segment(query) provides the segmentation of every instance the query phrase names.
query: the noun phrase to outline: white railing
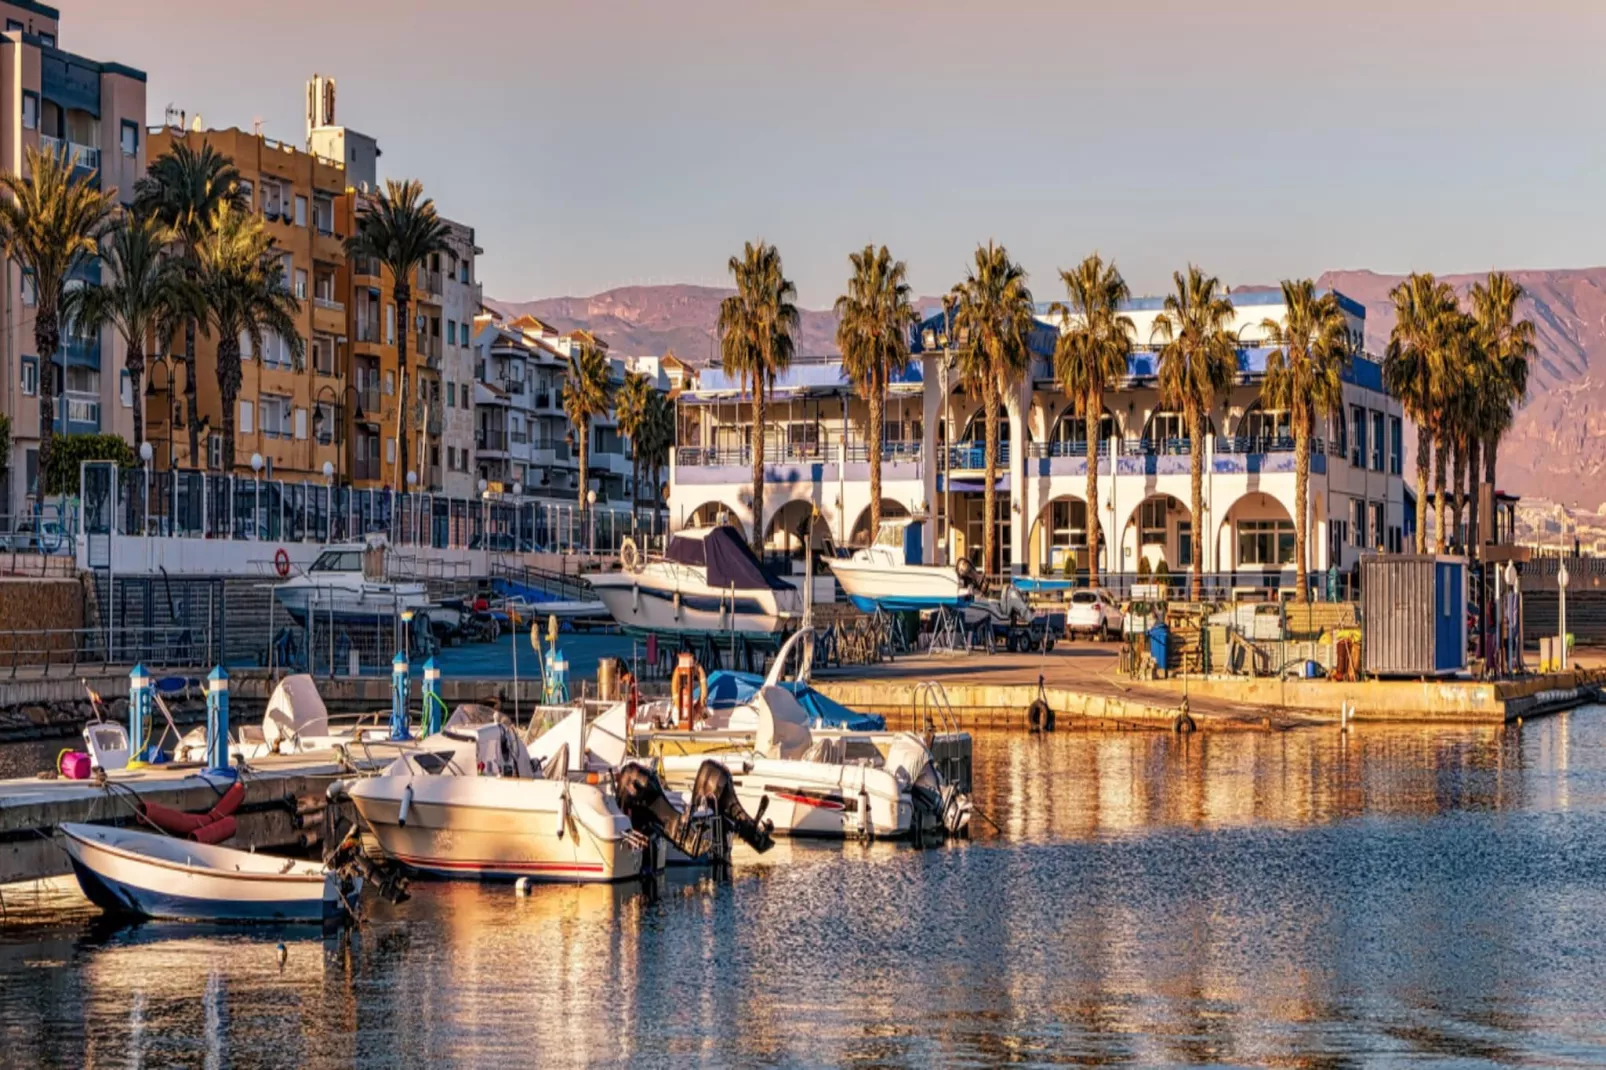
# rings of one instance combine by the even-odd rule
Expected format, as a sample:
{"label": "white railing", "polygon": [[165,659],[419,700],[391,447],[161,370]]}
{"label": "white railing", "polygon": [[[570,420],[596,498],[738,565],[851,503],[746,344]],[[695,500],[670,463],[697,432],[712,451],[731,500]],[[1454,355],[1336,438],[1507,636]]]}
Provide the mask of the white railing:
{"label": "white railing", "polygon": [[69,161],[73,167],[91,170],[98,170],[100,165],[100,151],[97,147],[83,145],[47,135],[40,135],[41,151],[53,153]]}

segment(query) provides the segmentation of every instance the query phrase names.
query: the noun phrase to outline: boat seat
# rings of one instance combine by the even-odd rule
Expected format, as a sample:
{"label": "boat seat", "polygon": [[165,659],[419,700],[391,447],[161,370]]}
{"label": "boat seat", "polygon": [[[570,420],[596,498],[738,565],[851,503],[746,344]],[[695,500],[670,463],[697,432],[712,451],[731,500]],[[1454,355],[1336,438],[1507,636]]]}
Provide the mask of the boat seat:
{"label": "boat seat", "polygon": [[560,781],[567,779],[569,762],[569,750],[567,742],[559,747],[552,756],[549,764],[544,764],[540,774],[546,779]]}
{"label": "boat seat", "polygon": [[237,730],[238,741],[242,744],[266,744],[265,735],[260,725],[241,725]]}
{"label": "boat seat", "polygon": [[845,763],[846,749],[843,739],[830,737],[817,740],[805,760],[827,764],[841,764]]}

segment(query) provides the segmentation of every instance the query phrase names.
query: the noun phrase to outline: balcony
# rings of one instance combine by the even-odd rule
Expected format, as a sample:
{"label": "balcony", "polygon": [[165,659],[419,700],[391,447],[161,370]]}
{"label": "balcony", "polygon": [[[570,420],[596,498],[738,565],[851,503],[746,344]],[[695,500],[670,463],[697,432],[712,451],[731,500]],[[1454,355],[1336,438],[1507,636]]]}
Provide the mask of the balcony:
{"label": "balcony", "polygon": [[376,421],[380,412],[380,392],[377,386],[368,386],[356,391],[355,396],[358,404],[362,410],[365,418]]}
{"label": "balcony", "polygon": [[542,391],[534,394],[534,407],[539,410],[549,410],[553,408],[553,394],[547,391]]}
{"label": "balcony", "polygon": [[56,400],[56,416],[53,430],[65,434],[95,433],[100,431],[100,401],[98,395],[86,392],[69,391]]}
{"label": "balcony", "polygon": [[83,145],[46,135],[40,134],[41,151],[54,154],[69,162],[75,171],[98,172],[100,165],[100,151],[97,147]]}
{"label": "balcony", "polygon": [[382,331],[378,320],[359,315],[355,325],[355,341],[364,344],[380,344]]}
{"label": "balcony", "polygon": [[438,297],[443,294],[443,282],[441,272],[419,269],[417,276],[417,284],[421,293]]}
{"label": "balcony", "polygon": [[359,482],[364,481],[379,481],[382,477],[382,464],[377,458],[358,458],[355,462],[352,469],[352,479]]}
{"label": "balcony", "polygon": [[506,432],[502,429],[492,428],[482,428],[476,431],[476,447],[479,452],[506,453],[508,444]]}
{"label": "balcony", "polygon": [[335,335],[344,334],[346,326],[345,306],[343,302],[323,297],[314,297],[312,301],[313,307],[313,326],[315,331]]}
{"label": "balcony", "polygon": [[358,256],[351,259],[354,276],[358,279],[368,280],[372,283],[377,284],[382,280],[382,271],[380,263],[376,258],[369,256]]}
{"label": "balcony", "polygon": [[424,367],[437,371],[441,368],[442,346],[440,337],[423,334],[415,335],[416,345],[414,351],[417,355],[419,361]]}
{"label": "balcony", "polygon": [[[947,448],[945,456],[946,467],[953,470],[965,470],[984,471],[986,466],[986,455],[985,442],[970,441],[957,443]],[[1008,466],[1010,455],[1010,442],[999,442],[996,456],[996,467],[1001,470]]]}
{"label": "balcony", "polygon": [[313,260],[331,264],[339,264],[345,260],[345,247],[344,240],[330,230],[319,228],[314,229],[312,250]]}

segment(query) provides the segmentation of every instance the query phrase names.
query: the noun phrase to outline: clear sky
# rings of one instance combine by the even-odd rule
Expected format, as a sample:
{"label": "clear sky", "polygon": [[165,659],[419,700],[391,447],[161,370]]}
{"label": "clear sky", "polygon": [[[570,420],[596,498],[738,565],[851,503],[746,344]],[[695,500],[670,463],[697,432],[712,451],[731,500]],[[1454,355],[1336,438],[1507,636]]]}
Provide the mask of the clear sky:
{"label": "clear sky", "polygon": [[172,103],[218,127],[264,120],[267,135],[303,141],[305,79],[316,70],[338,78],[340,120],[381,140],[381,175],[421,178],[444,214],[478,227],[486,295],[510,299],[590,293],[627,283],[725,282],[724,262],[746,237],[776,242],[807,306],[825,306],[842,288],[848,250],[874,240],[907,261],[918,293],[941,292],[961,276],[974,243],[996,237],[1024,262],[1044,300],[1061,294],[1054,272],[1096,248],[1117,260],[1137,292],[1156,292],[1190,258],[1235,286],[1335,268],[1455,271],[1595,265],[1603,261],[1606,83],[1600,76],[1606,5],[1599,0],[1354,0],[1341,4],[1288,0],[1123,0],[1119,3],[692,0],[419,3],[414,0],[283,0],[267,5],[218,0],[61,0],[63,48],[148,70],[151,119]]}

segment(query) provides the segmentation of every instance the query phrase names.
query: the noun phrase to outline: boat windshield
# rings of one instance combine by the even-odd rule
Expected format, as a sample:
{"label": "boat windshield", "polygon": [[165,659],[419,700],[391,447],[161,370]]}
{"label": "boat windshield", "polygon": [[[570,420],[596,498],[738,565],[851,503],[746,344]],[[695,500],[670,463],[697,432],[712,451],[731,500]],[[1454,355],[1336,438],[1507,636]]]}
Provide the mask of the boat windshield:
{"label": "boat windshield", "polygon": [[893,548],[901,552],[905,545],[905,530],[908,525],[908,520],[884,521],[879,530],[874,545]]}
{"label": "boat windshield", "polygon": [[326,550],[319,555],[312,565],[309,571],[316,572],[362,572],[362,554],[357,550]]}

